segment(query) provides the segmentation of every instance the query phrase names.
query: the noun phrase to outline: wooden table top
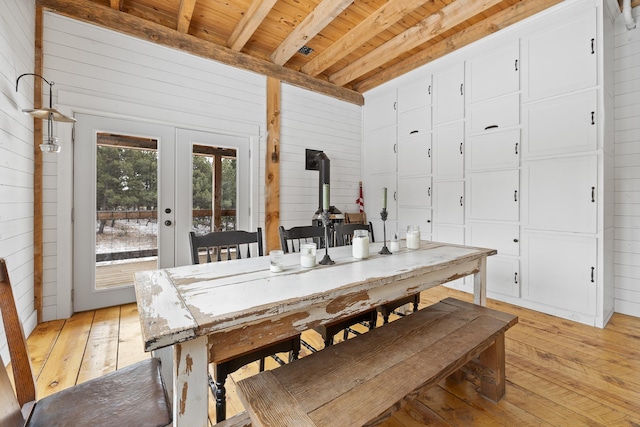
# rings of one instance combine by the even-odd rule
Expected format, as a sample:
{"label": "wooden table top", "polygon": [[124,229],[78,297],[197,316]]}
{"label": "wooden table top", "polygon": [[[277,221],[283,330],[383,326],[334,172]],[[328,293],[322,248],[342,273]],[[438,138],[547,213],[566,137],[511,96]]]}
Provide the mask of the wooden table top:
{"label": "wooden table top", "polygon": [[[355,294],[370,294],[371,304],[385,302],[384,285],[407,283],[407,288],[416,287],[421,276],[455,265],[476,262],[481,258],[496,254],[496,250],[423,241],[420,250],[403,249],[391,255],[380,255],[381,243],[371,243],[370,257],[364,260],[356,260],[351,255],[351,246],[329,248],[329,255],[335,261],[334,265],[301,268],[299,253],[285,254],[283,273],[270,273],[268,256],[140,272],[135,274],[135,286],[145,350],[150,351],[216,332],[242,327],[267,319],[303,311],[308,307],[323,306],[325,312],[341,316],[364,309],[363,301],[344,302]],[[300,319],[301,332],[309,324],[323,319]],[[324,249],[319,249],[318,260],[324,255]],[[389,295],[388,300],[395,299],[398,295]]]}

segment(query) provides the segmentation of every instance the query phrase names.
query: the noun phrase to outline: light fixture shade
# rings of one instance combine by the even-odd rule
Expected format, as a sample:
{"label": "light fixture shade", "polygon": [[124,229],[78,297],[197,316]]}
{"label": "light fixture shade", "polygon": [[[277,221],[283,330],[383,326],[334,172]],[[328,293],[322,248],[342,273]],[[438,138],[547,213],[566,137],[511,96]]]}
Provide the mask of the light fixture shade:
{"label": "light fixture shade", "polygon": [[76,119],[67,116],[61,113],[55,108],[39,108],[35,109],[23,109],[22,111],[27,114],[31,115],[33,117],[41,119],[46,120],[50,119],[54,121],[71,123],[76,122]]}

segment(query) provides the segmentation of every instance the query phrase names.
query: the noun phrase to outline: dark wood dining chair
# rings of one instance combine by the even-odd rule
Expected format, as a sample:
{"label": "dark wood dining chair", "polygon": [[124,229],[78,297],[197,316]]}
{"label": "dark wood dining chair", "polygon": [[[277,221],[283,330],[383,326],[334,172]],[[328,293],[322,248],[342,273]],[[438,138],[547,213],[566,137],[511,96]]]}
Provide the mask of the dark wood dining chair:
{"label": "dark wood dining chair", "polygon": [[[370,221],[368,225],[355,223],[339,224],[335,224],[336,240],[339,245],[350,245],[353,237],[354,231],[359,229],[362,230],[368,230],[370,235],[370,241],[374,242],[373,228]],[[384,304],[378,307],[378,310],[381,314],[383,318],[383,324],[387,324],[392,313],[399,308],[408,304],[411,304],[414,312],[418,310],[418,306],[420,301],[420,293],[416,293]]]}
{"label": "dark wood dining chair", "polygon": [[144,426],[155,427],[171,425],[172,413],[167,394],[160,372],[160,361],[155,358],[150,358],[102,376],[68,388],[38,400],[36,394],[36,388],[25,336],[18,315],[5,260],[0,258],[0,310],[7,340],[15,387],[15,394],[3,361],[0,356],[0,427],[81,426]]}
{"label": "dark wood dining chair", "polygon": [[[313,328],[322,336],[325,346],[333,345],[335,335],[343,330],[343,339],[347,339],[351,327],[357,324],[366,323],[369,329],[376,328],[377,312],[375,309],[352,316],[346,319],[342,319]],[[316,242],[319,247],[324,247],[324,227],[313,226],[300,226],[291,228],[287,230],[282,226],[279,227],[279,232],[281,243],[281,248],[285,253],[296,252],[300,250],[300,244],[310,241]]]}
{"label": "dark wood dining chair", "polygon": [[[275,343],[256,348],[249,353],[230,359],[214,362],[214,378],[211,382],[216,402],[216,422],[220,422],[226,419],[226,393],[225,382],[229,374],[252,362],[259,361],[259,370],[263,372],[265,365],[265,358],[280,353],[289,353],[289,361],[297,359],[300,351],[300,333]],[[239,230],[214,232],[199,236],[190,231],[190,241],[193,264],[200,264],[200,252],[204,250],[206,262],[212,262],[211,252],[217,252],[217,261],[222,261],[221,253],[226,250],[226,260],[241,259],[243,251],[248,259],[251,255],[251,245],[257,245],[257,250],[254,255],[263,256],[262,230],[259,226],[256,232],[251,232]],[[279,363],[283,363],[280,359],[276,358]],[[231,254],[235,251],[235,257]]]}

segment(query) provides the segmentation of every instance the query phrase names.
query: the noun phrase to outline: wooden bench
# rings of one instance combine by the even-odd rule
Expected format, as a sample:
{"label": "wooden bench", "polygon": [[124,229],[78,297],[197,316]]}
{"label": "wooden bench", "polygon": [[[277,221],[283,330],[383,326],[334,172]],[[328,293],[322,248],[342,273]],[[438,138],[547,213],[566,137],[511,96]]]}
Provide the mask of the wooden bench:
{"label": "wooden bench", "polygon": [[246,409],[254,426],[318,426],[345,427],[377,425],[418,396],[420,392],[453,374],[469,362],[479,357],[476,368],[481,380],[481,394],[495,403],[503,397],[505,390],[504,332],[518,322],[516,316],[450,298],[442,301],[396,321],[278,368],[238,381],[238,394]]}

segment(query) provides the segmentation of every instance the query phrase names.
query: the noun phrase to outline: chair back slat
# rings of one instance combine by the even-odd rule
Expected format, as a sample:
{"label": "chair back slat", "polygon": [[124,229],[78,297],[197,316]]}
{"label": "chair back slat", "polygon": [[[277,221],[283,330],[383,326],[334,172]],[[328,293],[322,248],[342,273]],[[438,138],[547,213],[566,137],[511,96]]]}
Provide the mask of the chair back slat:
{"label": "chair back slat", "polygon": [[200,249],[206,249],[206,262],[208,263],[212,261],[211,251],[215,250],[217,262],[222,260],[222,251],[226,250],[226,260],[232,260],[232,249],[235,249],[235,255],[236,259],[242,259],[242,245],[246,245],[246,257],[251,258],[251,248],[252,244],[257,244],[257,256],[263,256],[262,230],[259,226],[256,232],[251,232],[239,230],[214,232],[199,236],[192,232],[189,234],[190,239],[192,259],[193,264],[200,264]]}
{"label": "chair back slat", "polygon": [[279,232],[281,244],[281,247],[284,253],[296,252],[300,252],[300,245],[309,242],[315,242],[318,248],[324,247],[324,228],[319,226],[315,226],[303,226],[293,227],[287,230],[282,226],[279,227]]}
{"label": "chair back slat", "polygon": [[355,230],[368,230],[370,238],[370,242],[375,242],[372,223],[370,221],[369,224],[360,224],[356,223],[340,224],[339,223],[334,225],[336,234],[336,241],[338,246],[350,245],[352,241]]}
{"label": "chair back slat", "polygon": [[0,310],[8,345],[18,402],[21,407],[28,403],[36,400],[36,389],[31,364],[24,332],[18,314],[9,277],[5,259],[0,258]]}

